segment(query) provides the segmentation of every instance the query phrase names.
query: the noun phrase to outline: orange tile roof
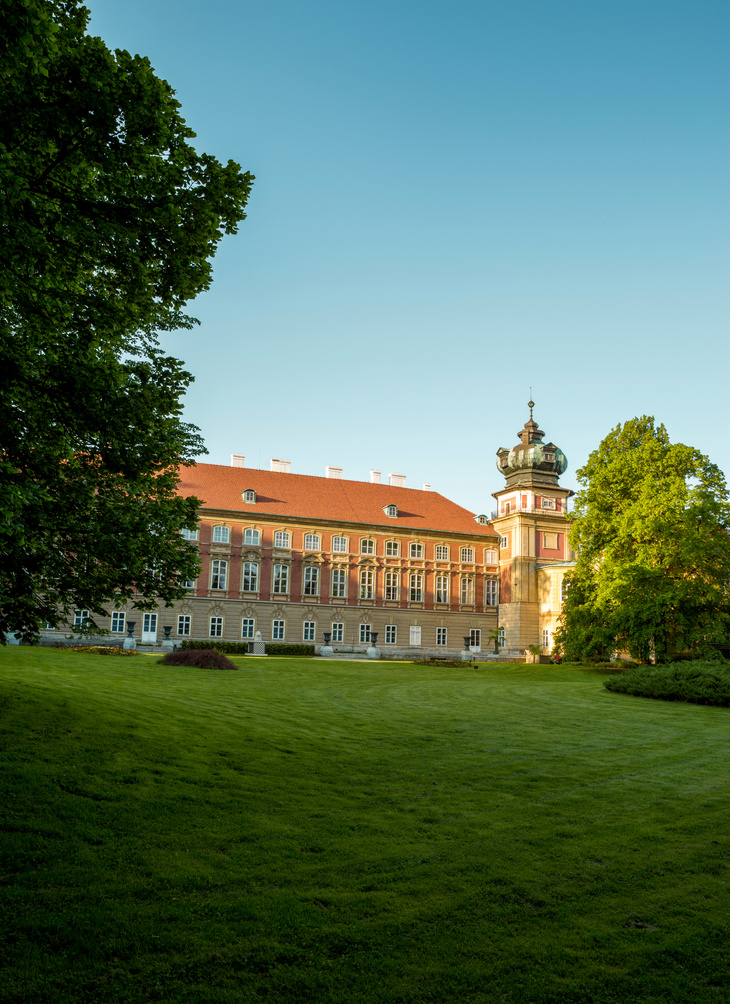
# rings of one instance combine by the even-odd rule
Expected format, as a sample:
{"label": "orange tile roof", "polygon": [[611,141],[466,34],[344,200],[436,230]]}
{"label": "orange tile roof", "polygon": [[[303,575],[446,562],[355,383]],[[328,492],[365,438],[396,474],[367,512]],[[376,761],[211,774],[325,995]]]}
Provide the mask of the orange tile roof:
{"label": "orange tile roof", "polygon": [[[181,482],[177,491],[184,497],[194,495],[201,499],[203,508],[250,514],[253,520],[257,514],[294,518],[361,524],[380,525],[396,531],[401,528],[444,531],[483,537],[497,537],[493,526],[476,523],[472,513],[434,491],[413,489],[363,482],[201,463],[181,470]],[[242,494],[248,488],[257,492],[256,504],[243,503]],[[382,508],[389,504],[398,505],[398,518],[387,517]]]}

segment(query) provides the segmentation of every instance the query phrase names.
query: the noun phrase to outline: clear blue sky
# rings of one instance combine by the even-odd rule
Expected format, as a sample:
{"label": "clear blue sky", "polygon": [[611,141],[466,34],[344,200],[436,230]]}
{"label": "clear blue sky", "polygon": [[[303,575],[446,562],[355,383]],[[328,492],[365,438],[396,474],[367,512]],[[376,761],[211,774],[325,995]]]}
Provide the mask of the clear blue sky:
{"label": "clear blue sky", "polygon": [[664,422],[672,439],[697,446],[730,473],[728,334],[729,71],[730,5],[724,0],[658,0],[475,2],[295,0],[89,0],[92,30],[110,45],[146,55],[176,91],[199,148],[252,171],[257,177],[247,219],[217,252],[213,287],[190,306],[201,327],[168,337],[164,344],[196,374],[185,415],[203,431],[212,462],[228,463],[230,452],[246,453],[246,465],[268,467],[269,457],[290,459],[296,473],[323,474],[327,463],[344,467],[346,478],[367,479],[370,468],[407,473],[409,487],[426,483],[474,511],[488,511],[502,480],[494,467],[496,448],[514,444],[532,386],[536,419],[570,461],[562,482],[572,487],[575,470],[613,425],[644,413]]}

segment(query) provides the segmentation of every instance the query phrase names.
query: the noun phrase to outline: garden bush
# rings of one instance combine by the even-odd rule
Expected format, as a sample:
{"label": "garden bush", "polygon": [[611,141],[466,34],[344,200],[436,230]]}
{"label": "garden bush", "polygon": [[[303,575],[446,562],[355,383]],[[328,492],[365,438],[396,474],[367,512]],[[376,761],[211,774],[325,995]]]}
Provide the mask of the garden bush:
{"label": "garden bush", "polygon": [[730,665],[711,661],[698,661],[690,663],[685,662],[651,666],[640,666],[611,676],[604,684],[609,691],[657,699],[730,707]]}
{"label": "garden bush", "polygon": [[188,649],[188,650],[169,653],[159,661],[163,665],[191,667],[196,668],[224,670],[235,670],[239,668],[221,653],[208,649]]}
{"label": "garden bush", "polygon": [[[209,641],[186,640],[181,643],[181,650],[212,650],[229,654],[244,655],[248,653],[249,642]],[[315,646],[307,644],[291,644],[266,642],[266,651],[268,655],[283,656],[315,656]]]}
{"label": "garden bush", "polygon": [[136,656],[140,654],[136,651],[115,646],[74,646],[70,647],[62,646],[58,646],[66,651],[90,654],[120,656]]}

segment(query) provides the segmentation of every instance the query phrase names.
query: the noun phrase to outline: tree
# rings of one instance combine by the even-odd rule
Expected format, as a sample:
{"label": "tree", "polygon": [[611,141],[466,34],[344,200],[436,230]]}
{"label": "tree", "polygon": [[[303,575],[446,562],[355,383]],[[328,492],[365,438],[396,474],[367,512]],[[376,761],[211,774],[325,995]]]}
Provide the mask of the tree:
{"label": "tree", "polygon": [[569,584],[557,641],[567,658],[605,657],[615,650],[627,649],[638,661],[668,661],[685,652],[699,653],[726,639],[730,617],[730,513],[726,484],[720,470],[695,448],[670,442],[663,424],[655,427],[654,418],[644,416],[615,427],[576,474],[583,489],[576,496],[570,540],[578,556]]}
{"label": "tree", "polygon": [[180,581],[197,574],[197,556],[176,531],[194,525],[198,500],[177,497],[178,467],[205,450],[195,428],[181,421],[181,397],[193,377],[159,347],[158,334],[196,323],[182,312],[187,302],[211,284],[211,258],[222,235],[236,233],[254,179],[230,160],[226,165],[196,151],[170,86],[155,75],[147,59],[108,47],[85,32],[89,13],[75,0],[0,0],[0,181],[4,195],[0,203],[0,373],[0,642],[13,629],[32,640],[45,620],[55,624],[76,606],[104,614],[107,601],[131,598],[141,609],[185,595]]}

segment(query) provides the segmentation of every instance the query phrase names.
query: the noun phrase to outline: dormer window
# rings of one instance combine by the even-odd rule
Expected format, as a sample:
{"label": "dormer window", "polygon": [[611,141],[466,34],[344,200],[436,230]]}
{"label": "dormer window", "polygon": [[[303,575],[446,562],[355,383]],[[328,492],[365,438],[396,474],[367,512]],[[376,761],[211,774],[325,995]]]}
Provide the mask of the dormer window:
{"label": "dormer window", "polygon": [[486,525],[488,522],[488,517],[484,514],[480,514],[473,516],[476,522],[481,525]]}
{"label": "dormer window", "polygon": [[398,506],[394,504],[390,504],[383,507],[383,510],[388,518],[398,518]]}
{"label": "dormer window", "polygon": [[544,509],[556,509],[556,504],[555,499],[542,497],[541,502],[541,507]]}
{"label": "dormer window", "polygon": [[256,491],[252,489],[246,489],[242,494],[243,502],[251,504],[256,504]]}

